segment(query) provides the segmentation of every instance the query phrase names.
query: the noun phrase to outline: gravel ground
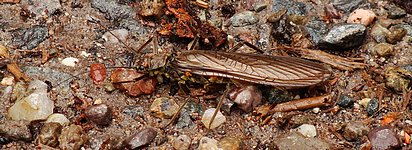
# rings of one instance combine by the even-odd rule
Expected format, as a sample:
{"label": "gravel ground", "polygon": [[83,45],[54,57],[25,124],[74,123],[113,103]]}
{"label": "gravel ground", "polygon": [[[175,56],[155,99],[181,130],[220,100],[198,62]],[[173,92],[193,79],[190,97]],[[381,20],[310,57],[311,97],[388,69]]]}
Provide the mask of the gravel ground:
{"label": "gravel ground", "polygon": [[[197,1],[171,0],[162,1],[90,0],[0,0],[0,40],[1,50],[9,49],[10,57],[2,54],[1,67],[0,146],[3,149],[219,149],[411,149],[410,138],[412,124],[410,107],[412,71],[412,2],[399,0],[386,1],[374,0],[329,0],[321,1],[287,0]],[[133,80],[144,73],[121,70],[114,71],[119,67],[130,68],[153,67],[153,63],[165,63],[164,57],[153,56],[155,45],[150,43],[140,51],[137,50],[152,36],[156,37],[160,54],[169,54],[175,51],[186,51],[197,35],[200,42],[194,42],[195,49],[226,51],[241,42],[251,46],[241,46],[235,53],[252,53],[264,55],[299,57],[324,64],[331,72],[331,76],[324,82],[308,87],[293,89],[254,84],[231,80],[232,85],[204,82],[213,80],[206,76],[195,76],[179,86],[176,80],[183,80],[183,73],[174,74],[173,68],[145,71],[151,75],[136,82],[112,84],[106,73],[115,81]],[[204,123],[208,109],[216,107],[224,91],[228,91],[221,110],[222,114],[215,119],[217,128],[208,129]],[[172,125],[164,127],[188,97],[190,100]],[[10,69],[14,62],[27,77],[17,75]],[[218,78],[215,82],[227,82]],[[157,58],[148,63],[148,58]]]}

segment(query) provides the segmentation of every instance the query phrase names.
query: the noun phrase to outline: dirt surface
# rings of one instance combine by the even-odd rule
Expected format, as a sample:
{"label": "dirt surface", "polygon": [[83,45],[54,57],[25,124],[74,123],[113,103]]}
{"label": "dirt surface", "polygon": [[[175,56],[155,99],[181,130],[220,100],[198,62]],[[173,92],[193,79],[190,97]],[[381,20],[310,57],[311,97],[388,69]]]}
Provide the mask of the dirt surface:
{"label": "dirt surface", "polygon": [[[306,31],[300,32],[308,29],[298,25],[294,28],[287,25],[278,25],[290,21],[284,18],[273,24],[267,21],[274,13],[281,12],[277,7],[281,6],[280,1],[251,0],[241,1],[226,1],[212,0],[207,2],[208,9],[193,1],[185,1],[187,5],[175,6],[176,1],[167,1],[158,5],[154,2],[139,1],[81,0],[48,0],[45,9],[39,9],[42,2],[25,0],[15,3],[0,3],[0,43],[9,49],[11,60],[15,62],[30,79],[37,79],[50,84],[48,95],[54,103],[53,113],[62,113],[70,120],[70,124],[79,125],[87,136],[87,141],[81,146],[85,149],[111,149],[128,147],[127,138],[144,129],[151,127],[157,132],[157,136],[140,149],[173,149],[173,144],[179,135],[187,135],[191,140],[190,149],[198,149],[201,137],[209,137],[221,142],[228,137],[233,138],[229,144],[247,149],[282,149],[282,144],[290,141],[279,140],[295,132],[298,126],[305,124],[315,125],[317,134],[313,143],[326,143],[326,149],[369,149],[374,146],[370,129],[351,139],[347,137],[349,131],[346,127],[353,123],[360,122],[371,129],[381,126],[390,126],[400,143],[394,147],[410,148],[405,136],[412,133],[410,129],[412,125],[409,100],[411,97],[410,84],[412,69],[407,69],[412,63],[411,31],[407,32],[402,38],[391,43],[392,52],[383,56],[370,51],[378,43],[371,33],[375,24],[388,24],[385,29],[400,24],[409,26],[407,30],[411,30],[412,17],[409,13],[393,20],[386,17],[392,6],[402,10],[404,6],[399,6],[390,1],[363,1],[350,10],[336,10],[343,16],[337,19],[324,12],[327,5],[337,1],[300,1],[302,5],[292,4],[283,8],[291,7],[290,12],[299,6],[307,8],[303,18],[317,16],[320,21],[325,22],[328,29],[335,25],[346,22],[348,16],[355,8],[362,8],[374,11],[378,16],[373,24],[366,27],[365,37],[360,45],[343,50],[328,47],[323,49],[334,62],[342,62],[331,65],[332,75],[325,82],[309,87],[294,89],[281,89],[270,97],[265,94],[261,103],[250,112],[246,112],[235,106],[222,111],[227,121],[215,129],[209,130],[201,123],[201,116],[207,108],[216,107],[220,96],[226,88],[224,83],[215,91],[213,84],[209,87],[202,84],[187,85],[192,99],[184,109],[176,123],[164,128],[171,118],[157,117],[150,112],[152,102],[158,97],[169,97],[179,105],[183,104],[188,96],[175,82],[164,77],[163,82],[157,78],[158,82],[153,93],[131,96],[120,90],[110,90],[110,81],[107,76],[99,85],[90,76],[90,65],[97,63],[104,64],[110,76],[113,67],[131,67],[140,66],[145,58],[152,52],[154,47],[151,43],[140,52],[136,51],[151,37],[155,35],[159,36],[160,54],[186,50],[196,35],[200,37],[196,49],[226,51],[242,41],[252,44],[255,48],[244,46],[235,52],[240,53],[255,53],[265,55],[286,55],[310,59],[315,62],[328,63],[327,57],[319,53],[305,55],[304,52],[315,53],[314,51],[287,50],[286,46],[308,49],[318,49],[315,36],[311,36],[312,32],[320,32],[324,30]],[[319,105],[300,109],[288,112],[268,112],[263,110],[272,108],[278,103],[277,99],[296,99],[316,97],[328,94],[327,101]],[[110,107],[112,119],[108,125],[101,126],[85,117],[85,109],[96,104],[104,104]],[[39,130],[32,130],[33,139],[27,141],[15,139],[0,142],[2,149],[26,149],[45,148],[35,135],[39,134]],[[6,92],[7,87],[15,87],[18,80],[14,79],[11,85],[1,84],[2,97],[0,111],[0,123],[8,122],[7,111],[15,102],[11,101]],[[122,42],[104,40],[106,32],[126,28],[127,34]],[[256,20],[249,18],[235,23],[233,16],[244,11],[252,11]],[[73,67],[62,64],[62,60],[69,57],[77,58],[78,62]],[[259,92],[278,91],[269,86],[259,85]],[[1,70],[2,78],[14,77],[4,66]],[[34,29],[35,33],[26,38],[21,34],[28,29]],[[342,96],[350,98],[348,107]],[[171,96],[169,92],[177,89],[178,93]],[[370,100],[364,107],[361,100]],[[265,8],[260,8],[257,4],[263,4]],[[181,12],[183,7],[189,13]],[[235,144],[238,139],[243,144]],[[343,6],[335,3],[335,7]],[[375,105],[370,101],[378,101]],[[395,28],[391,33],[396,34]]]}

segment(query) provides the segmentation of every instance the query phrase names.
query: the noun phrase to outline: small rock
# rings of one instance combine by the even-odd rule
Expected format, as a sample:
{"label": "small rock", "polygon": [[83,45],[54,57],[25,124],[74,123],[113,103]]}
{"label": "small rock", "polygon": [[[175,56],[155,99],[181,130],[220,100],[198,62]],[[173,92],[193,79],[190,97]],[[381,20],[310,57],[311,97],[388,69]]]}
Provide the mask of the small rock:
{"label": "small rock", "polygon": [[312,112],[316,114],[320,112],[320,108],[318,107],[315,108],[314,109],[313,107]]}
{"label": "small rock", "polygon": [[40,143],[51,147],[56,147],[59,145],[58,138],[60,136],[62,129],[62,125],[58,123],[54,122],[52,122],[44,124],[38,136],[38,139]]}
{"label": "small rock", "polygon": [[182,111],[178,120],[177,119],[176,128],[178,129],[189,128],[195,126],[196,126],[192,120],[190,115],[188,111]]}
{"label": "small rock", "polygon": [[358,9],[354,11],[348,16],[347,23],[359,23],[365,25],[363,26],[367,26],[369,25],[373,22],[376,17],[375,13],[371,10]]}
{"label": "small rock", "polygon": [[202,137],[199,142],[199,145],[198,150],[219,150],[218,143],[218,141],[217,140],[206,137]]}
{"label": "small rock", "polygon": [[359,104],[360,105],[364,107],[365,108],[366,108],[371,99],[372,98],[364,98],[358,102]]}
{"label": "small rock", "polygon": [[388,18],[393,19],[398,19],[403,17],[406,16],[406,11],[394,5],[389,5],[388,8],[389,6],[388,11]]}
{"label": "small rock", "polygon": [[404,78],[398,73],[403,72],[404,72],[404,69],[399,69],[388,67],[385,72],[384,74],[386,79],[385,86],[396,91],[397,92],[401,92],[405,89],[407,88],[410,83],[410,80]]}
{"label": "small rock", "polygon": [[285,150],[298,150],[303,148],[303,147],[308,150],[327,150],[331,149],[331,146],[325,141],[321,139],[316,138],[312,138],[306,137],[298,133],[294,132],[291,133],[274,139],[273,141],[275,146],[273,147],[274,149]]}
{"label": "small rock", "polygon": [[274,88],[273,88],[264,87],[260,88],[262,92],[264,98],[265,97],[268,101],[270,103],[278,104],[281,103],[286,102],[291,100],[290,96],[284,91]]}
{"label": "small rock", "polygon": [[32,49],[36,47],[37,47],[37,45],[44,41],[48,36],[48,28],[43,26],[34,26],[28,29],[21,29],[14,31],[13,32],[13,38],[12,40],[13,44],[17,46],[18,48],[31,50]]}
{"label": "small rock", "polygon": [[253,110],[253,108],[257,106],[261,102],[262,98],[262,92],[255,86],[245,86],[247,87],[237,88],[235,89],[229,93],[229,95],[230,99],[234,101],[240,109],[245,110],[243,111],[249,112]]}
{"label": "small rock", "polygon": [[307,124],[303,124],[297,128],[297,131],[303,135],[307,137],[315,137],[317,134],[316,127],[313,125]]}
{"label": "small rock", "polygon": [[90,66],[90,75],[93,80],[93,83],[97,85],[98,85],[102,84],[105,79],[107,74],[107,70],[104,64],[96,63],[95,63]]}
{"label": "small rock", "polygon": [[311,118],[307,115],[295,115],[293,116],[292,117],[288,122],[288,125],[292,128],[296,128],[301,125],[304,124],[306,124],[310,122],[310,120],[312,120],[312,118]]}
{"label": "small rock", "polygon": [[108,106],[105,104],[100,104],[96,105],[90,106],[86,108],[85,113],[86,117],[93,122],[98,125],[104,125],[102,126],[109,125],[112,119],[112,109]]}
{"label": "small rock", "polygon": [[105,13],[107,18],[111,20],[120,20],[128,18],[135,18],[136,14],[136,13],[131,6],[123,5],[117,2],[109,0],[91,0],[90,2],[92,7],[100,11],[101,12]]}
{"label": "small rock", "polygon": [[29,5],[28,10],[35,14],[36,16],[41,17],[43,13],[47,13],[47,15],[51,15],[55,13],[57,10],[61,9],[60,1],[58,0],[31,0],[31,5]]}
{"label": "small rock", "polygon": [[241,27],[251,25],[257,23],[259,20],[260,19],[256,16],[255,16],[254,12],[250,11],[244,11],[239,13],[238,13],[232,16],[230,19],[232,26],[237,27]]}
{"label": "small rock", "polygon": [[19,140],[26,141],[31,141],[32,139],[32,135],[28,127],[29,122],[27,121],[18,121],[8,120],[6,121],[1,123],[0,126],[0,136],[3,137],[8,138],[15,141]]}
{"label": "small rock", "polygon": [[390,31],[388,29],[377,23],[372,27],[371,31],[371,35],[376,42],[381,43],[386,42],[386,35],[390,34]]}
{"label": "small rock", "polygon": [[173,144],[173,148],[175,148],[177,150],[188,150],[190,148],[191,142],[191,138],[189,136],[185,135],[181,135],[179,136],[174,140]]}
{"label": "small rock", "polygon": [[174,99],[166,97],[161,97],[155,99],[150,107],[150,111],[155,117],[162,118],[172,118],[174,114],[178,112],[179,106],[174,100]]}
{"label": "small rock", "polygon": [[222,139],[218,142],[218,144],[219,148],[225,150],[239,150],[243,149],[243,144],[241,140],[241,139],[234,137],[226,137]]}
{"label": "small rock", "polygon": [[62,149],[80,150],[80,149],[82,146],[87,140],[87,136],[84,132],[81,126],[75,125],[73,124],[69,126],[64,127],[60,135],[58,140],[60,144],[59,143],[59,148]]}
{"label": "small rock", "polygon": [[140,106],[130,105],[129,106],[125,106],[125,108],[123,110],[123,114],[127,115],[134,119],[139,116],[139,117],[143,117],[144,115],[144,108]]}
{"label": "small rock", "polygon": [[30,120],[28,121],[46,119],[47,117],[53,113],[54,106],[54,102],[48,97],[47,90],[47,84],[39,80],[35,80],[31,81],[27,89],[28,92],[32,92],[28,96],[17,100],[15,104],[8,110],[8,116],[14,120]]}
{"label": "small rock", "polygon": [[204,113],[202,117],[202,122],[205,126],[205,127],[209,129],[213,129],[219,126],[225,122],[226,120],[225,116],[219,111],[215,117],[213,121],[213,122],[209,128],[209,126],[211,119],[216,109],[214,108],[211,108],[207,109]]}
{"label": "small rock", "polygon": [[151,128],[146,128],[136,133],[131,136],[130,136],[124,141],[127,148],[132,149],[136,149],[146,145],[148,145],[154,140],[157,135],[157,131]]}
{"label": "small rock", "polygon": [[265,9],[266,7],[267,9],[267,4],[263,3],[256,3],[254,7],[254,11],[259,12]]}
{"label": "small rock", "polygon": [[157,83],[157,79],[153,77],[149,77],[138,80],[140,81],[123,83],[118,83],[116,82],[128,81],[132,81],[139,77],[143,76],[143,74],[138,72],[134,69],[128,69],[120,68],[114,70],[111,75],[110,78],[114,86],[114,87],[126,92],[128,95],[133,96],[138,96],[144,94],[150,94],[154,92]]}
{"label": "small rock", "polygon": [[379,105],[379,101],[375,98],[373,98],[370,102],[369,100],[368,106],[367,104],[366,110],[369,116],[371,116],[375,114],[377,111],[378,113]]}
{"label": "small rock", "polygon": [[351,48],[356,47],[362,44],[366,36],[366,28],[364,25],[358,24],[341,24],[343,25],[338,25],[332,28],[319,42],[318,46],[322,48],[329,49],[347,49]]}
{"label": "small rock", "polygon": [[66,57],[68,58],[64,58],[61,62],[63,65],[71,67],[75,67],[75,66],[79,61],[79,59],[72,57]]}
{"label": "small rock", "polygon": [[4,77],[1,82],[1,85],[8,86],[10,86],[14,84],[14,77],[12,76],[7,76],[9,77]]}
{"label": "small rock", "polygon": [[[129,35],[128,30],[124,29],[116,29],[118,30],[113,30],[109,32],[107,32],[101,37],[108,43],[115,44],[119,42],[119,40],[122,41],[126,41],[126,40],[128,36]],[[117,39],[118,38],[120,39]]]}
{"label": "small rock", "polygon": [[390,43],[394,44],[402,40],[403,37],[407,34],[407,30],[403,28],[399,27],[400,28],[390,28],[391,33],[386,36],[386,39],[389,44]]}
{"label": "small rock", "polygon": [[368,136],[370,143],[371,141],[372,149],[380,150],[395,149],[396,149],[400,148],[401,144],[401,143],[398,138],[392,127],[388,126],[381,126],[383,127],[379,127],[375,128],[369,132]]}
{"label": "small rock", "polygon": [[50,117],[49,115],[46,121],[44,122],[49,123],[53,122],[58,123],[62,126],[64,126],[70,124],[70,122],[65,115],[57,113],[53,113],[55,114],[51,114]]}
{"label": "small rock", "polygon": [[353,106],[354,102],[354,100],[350,97],[347,95],[341,95],[339,101],[337,102],[337,106],[338,105],[343,108],[348,108]]}
{"label": "small rock", "polygon": [[346,13],[350,12],[357,8],[361,5],[365,3],[366,2],[368,1],[360,0],[332,0],[331,2],[336,8],[345,12]]}
{"label": "small rock", "polygon": [[346,125],[343,131],[343,135],[346,140],[351,141],[356,141],[360,140],[362,136],[366,135],[370,130],[370,128],[365,124],[361,122],[351,122]]}
{"label": "small rock", "polygon": [[394,50],[393,49],[391,44],[385,43],[380,43],[376,45],[372,48],[371,53],[372,54],[380,56],[378,57],[383,57],[393,55]]}

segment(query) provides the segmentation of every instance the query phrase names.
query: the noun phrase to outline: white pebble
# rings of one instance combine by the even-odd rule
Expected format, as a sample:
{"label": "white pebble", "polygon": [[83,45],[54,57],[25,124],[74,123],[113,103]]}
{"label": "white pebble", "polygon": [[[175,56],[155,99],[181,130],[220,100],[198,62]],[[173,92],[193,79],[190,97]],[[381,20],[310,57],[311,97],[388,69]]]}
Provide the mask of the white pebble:
{"label": "white pebble", "polygon": [[15,84],[14,83],[14,77],[12,76],[7,76],[9,77],[4,77],[1,82],[1,85],[8,86]]}
{"label": "white pebble", "polygon": [[303,135],[307,137],[315,137],[317,134],[316,127],[313,125],[307,124],[303,124],[297,128],[297,131]]}
{"label": "white pebble", "polygon": [[64,59],[63,59],[61,63],[66,66],[75,67],[76,63],[77,63],[80,61],[76,58],[72,57],[68,57]]}
{"label": "white pebble", "polygon": [[[128,31],[125,29],[120,29],[116,30],[113,30],[109,32],[106,32],[102,37],[106,42],[111,43],[117,43],[120,41],[116,38],[118,38],[122,41],[126,41],[128,35]],[[112,35],[114,34],[115,36]]]}
{"label": "white pebble", "polygon": [[32,91],[32,93],[28,95],[29,96],[17,100],[15,104],[8,110],[8,117],[9,117],[14,120],[26,120],[30,121],[35,120],[46,119],[49,115],[53,113],[54,106],[54,102],[48,97],[47,90],[47,84],[41,81],[37,80],[33,80],[29,85],[27,92],[28,90],[28,92]]}
{"label": "white pebble", "polygon": [[371,99],[372,98],[363,98],[362,100],[358,101],[359,105],[363,106],[365,109],[367,106],[367,105]]}
{"label": "white pebble", "polygon": [[209,128],[209,125],[210,121],[216,109],[214,108],[210,108],[208,109],[204,112],[204,113],[202,117],[202,122],[205,126],[206,127],[210,129],[213,129],[219,126],[225,122],[226,120],[225,116],[219,111],[213,121],[213,122]]}
{"label": "white pebble", "polygon": [[202,137],[199,143],[199,145],[198,150],[220,150],[218,146],[218,142],[217,140],[206,137]]}
{"label": "white pebble", "polygon": [[312,112],[316,114],[320,112],[320,108],[318,107],[314,108],[313,108]]}
{"label": "white pebble", "polygon": [[86,51],[82,51],[80,52],[81,56],[83,56],[85,58],[89,57],[90,55],[91,57],[91,53],[87,53]]}
{"label": "white pebble", "polygon": [[51,114],[50,117],[49,115],[46,121],[46,123],[51,122],[55,122],[61,124],[63,126],[67,125],[71,122],[67,119],[67,117],[62,114],[57,113],[53,113],[55,114]]}

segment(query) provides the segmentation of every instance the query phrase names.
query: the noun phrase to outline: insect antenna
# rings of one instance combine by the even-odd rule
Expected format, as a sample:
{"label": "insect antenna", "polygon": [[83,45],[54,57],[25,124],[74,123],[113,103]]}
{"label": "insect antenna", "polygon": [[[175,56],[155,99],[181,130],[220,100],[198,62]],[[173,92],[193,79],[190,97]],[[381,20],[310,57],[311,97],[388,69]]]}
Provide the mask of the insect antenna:
{"label": "insect antenna", "polygon": [[228,93],[230,85],[230,83],[228,83],[226,87],[226,89],[220,98],[217,106],[215,110],[213,115],[212,116],[208,125],[209,130],[211,126],[218,112],[219,112],[224,100]]}

